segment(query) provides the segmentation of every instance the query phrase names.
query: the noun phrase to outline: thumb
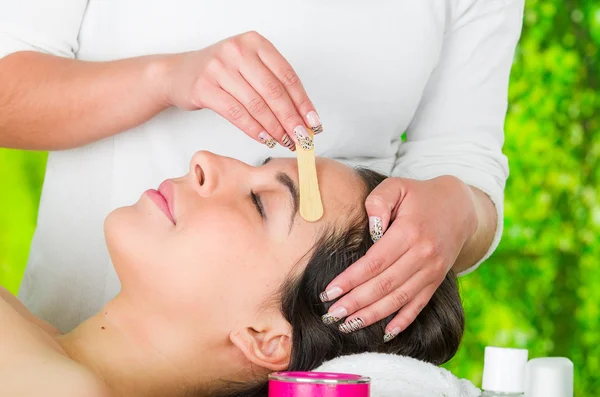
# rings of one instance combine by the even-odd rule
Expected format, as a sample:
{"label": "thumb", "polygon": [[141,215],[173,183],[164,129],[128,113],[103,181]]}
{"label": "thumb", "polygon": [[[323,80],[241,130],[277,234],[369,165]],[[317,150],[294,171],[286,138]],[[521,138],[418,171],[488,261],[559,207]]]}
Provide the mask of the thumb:
{"label": "thumb", "polygon": [[394,178],[390,177],[379,184],[368,196],[365,202],[366,211],[369,218],[369,225],[372,239],[376,242],[388,227],[392,220],[392,216],[405,195],[406,189],[406,184],[404,178]]}

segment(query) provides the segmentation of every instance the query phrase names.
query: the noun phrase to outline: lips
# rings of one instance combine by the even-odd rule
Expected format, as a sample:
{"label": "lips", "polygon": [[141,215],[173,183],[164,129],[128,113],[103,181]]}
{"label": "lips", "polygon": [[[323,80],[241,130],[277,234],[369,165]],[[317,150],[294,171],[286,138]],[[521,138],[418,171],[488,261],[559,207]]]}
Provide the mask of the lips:
{"label": "lips", "polygon": [[158,189],[159,193],[164,197],[167,203],[169,210],[169,211],[172,215],[174,212],[174,187],[173,183],[169,180],[165,180],[165,181],[161,183]]}
{"label": "lips", "polygon": [[149,197],[158,207],[170,220],[174,224],[176,223],[174,219],[173,212],[173,200],[174,194],[173,189],[173,185],[168,179],[159,186],[158,190],[152,189],[148,190],[145,192]]}

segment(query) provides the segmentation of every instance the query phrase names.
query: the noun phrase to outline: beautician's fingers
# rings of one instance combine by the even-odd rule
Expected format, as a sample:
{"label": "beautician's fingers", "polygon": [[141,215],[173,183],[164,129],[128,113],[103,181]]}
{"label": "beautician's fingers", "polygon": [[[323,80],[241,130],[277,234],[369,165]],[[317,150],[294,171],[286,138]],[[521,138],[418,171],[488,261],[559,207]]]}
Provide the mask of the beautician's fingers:
{"label": "beautician's fingers", "polygon": [[384,343],[389,342],[410,326],[428,303],[439,286],[435,284],[425,288],[413,299],[409,303],[402,307],[396,316],[387,324],[383,338]]}
{"label": "beautician's fingers", "polygon": [[418,296],[425,290],[431,291],[431,296],[435,290],[435,284],[424,284],[425,278],[419,275],[415,275],[415,277],[411,278],[408,282],[382,299],[358,312],[347,317],[344,322],[338,325],[339,330],[343,333],[350,333],[369,326],[385,318],[398,311],[398,304],[403,303],[402,307],[410,306],[414,299]]}
{"label": "beautician's fingers", "polygon": [[[380,274],[392,265],[403,255],[408,251],[409,247],[407,240],[403,238],[402,225],[399,223],[394,223],[390,228],[387,234],[369,249],[365,255],[349,267],[342,273],[332,280],[326,288],[326,290],[320,294],[320,299],[325,302],[333,300],[374,278]],[[419,270],[412,268],[413,273]],[[392,234],[392,230],[397,231]]]}
{"label": "beautician's fingers", "polygon": [[[312,147],[312,140],[305,125],[315,126],[314,131],[321,130],[319,118],[296,73],[285,59],[268,40],[255,32],[247,32],[221,41],[202,50],[164,56],[152,71],[156,78],[164,81],[160,86],[167,105],[187,110],[212,109],[237,126],[241,124],[247,126],[245,132],[256,139],[260,133],[262,138],[268,138],[266,133],[293,151],[293,141],[300,142],[304,146]],[[234,97],[243,105],[244,111],[235,106],[219,101],[225,96],[221,95],[217,98],[210,95],[217,89],[222,89]],[[245,80],[223,84],[222,76],[227,72],[237,73]],[[247,115],[252,115],[256,122],[266,127],[258,131],[247,119]],[[246,86],[250,86],[260,97],[250,93]],[[273,113],[279,124],[274,122],[268,113]]]}
{"label": "beautician's fingers", "polygon": [[[405,282],[414,277],[418,269],[414,268],[413,263],[417,262],[420,258],[414,251],[409,250],[407,253],[400,257],[398,261],[381,273],[353,289],[347,294],[334,303],[328,310],[328,314],[322,317],[324,321],[343,318],[371,305],[393,293],[397,303],[396,310],[406,304],[410,297],[404,294],[404,289],[400,288]],[[423,285],[430,283],[434,278],[429,274],[429,280],[425,279]],[[386,315],[376,319],[376,321],[383,318],[391,313],[386,314]],[[372,313],[376,317],[377,313]]]}
{"label": "beautician's fingers", "polygon": [[229,94],[234,97],[237,101],[243,105],[253,119],[257,121],[262,127],[255,134],[243,129],[246,134],[270,147],[274,146],[273,139],[277,141],[282,145],[292,149],[293,142],[288,138],[285,131],[263,98],[236,70],[222,69],[217,76],[219,85]]}
{"label": "beautician's fingers", "polygon": [[379,240],[390,224],[390,220],[394,218],[397,211],[406,193],[405,185],[404,181],[396,178],[388,178],[381,183],[370,193],[365,201],[365,206],[367,214],[369,218],[369,225],[371,237],[375,243]]}
{"label": "beautician's fingers", "polygon": [[299,113],[303,117],[306,124],[310,126],[315,135],[323,132],[323,126],[314,106],[308,96],[298,76],[292,67],[272,43],[265,39],[265,45],[258,50],[258,55],[262,61],[274,74],[283,85]]}
{"label": "beautician's fingers", "polygon": [[[372,233],[375,242],[365,255],[332,281],[320,295],[322,301],[330,301],[346,295],[332,306],[329,315],[341,317],[335,310],[349,306],[358,311],[346,310],[348,324],[342,327],[347,330],[373,323],[400,309],[425,287],[431,285],[439,286],[456,261],[464,245],[476,232],[478,220],[470,189],[455,177],[444,176],[425,181],[389,177],[375,189],[367,201],[367,207],[370,217],[381,216],[381,228]],[[411,318],[410,313],[401,317],[405,323],[399,323],[405,326]],[[408,288],[416,279],[423,278],[412,291]],[[387,302],[382,310],[379,302]],[[381,298],[389,289],[394,291]],[[393,276],[401,278],[394,281]],[[439,197],[446,198],[440,202]],[[370,302],[375,302],[365,307]],[[375,308],[375,312],[369,310]]]}
{"label": "beautician's fingers", "polygon": [[369,217],[369,225],[371,238],[376,244],[370,248],[366,255],[329,283],[324,292],[320,296],[322,301],[330,301],[348,292],[355,287],[364,283],[379,274],[404,254],[409,248],[406,236],[399,222],[391,226],[390,236],[382,239],[384,231],[389,227],[390,219],[397,214],[397,209],[405,195],[404,182],[398,178],[388,178],[381,183],[370,193],[365,202],[365,206]]}
{"label": "beautician's fingers", "polygon": [[237,127],[243,131],[249,136],[266,145],[271,148],[275,145],[273,138],[269,135],[265,136],[263,132],[263,127],[254,119],[240,102],[224,90],[220,89],[212,89],[210,95],[215,101],[212,109],[217,113],[231,122]]}
{"label": "beautician's fingers", "polygon": [[307,149],[313,148],[313,141],[308,133],[305,122],[299,113],[291,99],[284,85],[273,73],[270,69],[266,67],[258,56],[249,56],[240,66],[240,73],[249,84],[259,93],[273,113],[277,118],[287,133],[296,143],[296,145],[300,144]]}

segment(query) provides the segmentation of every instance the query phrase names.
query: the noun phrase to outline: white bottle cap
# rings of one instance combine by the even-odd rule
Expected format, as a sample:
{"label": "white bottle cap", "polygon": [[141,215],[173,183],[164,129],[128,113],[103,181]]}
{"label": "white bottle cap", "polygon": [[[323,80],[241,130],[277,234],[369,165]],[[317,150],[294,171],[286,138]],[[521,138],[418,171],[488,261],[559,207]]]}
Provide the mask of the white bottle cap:
{"label": "white bottle cap", "polygon": [[525,366],[527,362],[528,355],[528,351],[524,349],[519,349],[492,347],[489,346],[485,348],[484,367],[482,385],[483,391],[490,391],[508,393],[523,393],[525,385]]}
{"label": "white bottle cap", "polygon": [[573,380],[574,368],[573,364],[569,359],[560,357],[551,357],[549,358],[539,358],[530,360],[526,366],[526,382],[525,397],[573,397]]}

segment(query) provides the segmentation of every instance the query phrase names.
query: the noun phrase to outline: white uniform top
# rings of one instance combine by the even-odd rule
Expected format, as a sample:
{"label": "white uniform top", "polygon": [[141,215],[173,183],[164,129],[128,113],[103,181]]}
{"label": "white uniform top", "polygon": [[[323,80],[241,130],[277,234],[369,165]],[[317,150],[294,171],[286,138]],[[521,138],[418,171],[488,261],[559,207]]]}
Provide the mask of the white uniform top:
{"label": "white uniform top", "polygon": [[[324,124],[324,132],[316,138],[316,154],[374,168],[398,176],[427,179],[442,175],[454,175],[487,193],[496,205],[500,222],[489,256],[499,242],[502,230],[504,186],[508,175],[507,160],[502,152],[509,74],[522,23],[523,0],[257,0],[253,1],[155,0],[0,0],[0,57],[16,51],[33,50],[89,61],[105,61],[150,54],[198,50],[230,36],[254,29],[270,40],[297,71]],[[93,314],[119,291],[120,285],[109,259],[103,236],[103,219],[113,208],[134,203],[145,189],[155,187],[164,179],[185,174],[192,154],[200,148],[255,164],[267,156],[294,156],[285,148],[270,149],[251,140],[229,122],[209,110],[190,112],[170,108],[146,123],[127,132],[78,149],[49,153],[37,225],[19,298],[35,313],[63,330],[69,330]],[[400,135],[406,130],[407,142],[401,144]]]}

